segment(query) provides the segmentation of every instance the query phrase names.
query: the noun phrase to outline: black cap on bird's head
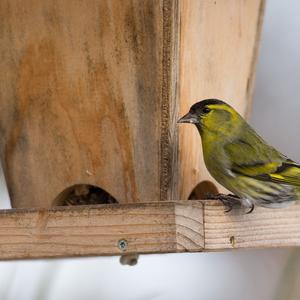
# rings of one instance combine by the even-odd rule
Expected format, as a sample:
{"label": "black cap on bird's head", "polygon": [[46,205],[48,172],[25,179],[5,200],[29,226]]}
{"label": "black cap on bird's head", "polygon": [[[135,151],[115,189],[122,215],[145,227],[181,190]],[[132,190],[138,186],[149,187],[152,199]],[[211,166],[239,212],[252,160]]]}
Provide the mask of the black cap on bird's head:
{"label": "black cap on bird's head", "polygon": [[215,104],[222,105],[227,105],[226,103],[220,100],[216,99],[205,99],[192,105],[188,113],[178,120],[178,123],[185,123],[200,124],[200,120],[203,115],[205,115],[211,111],[212,110],[208,107],[211,105],[217,105]]}

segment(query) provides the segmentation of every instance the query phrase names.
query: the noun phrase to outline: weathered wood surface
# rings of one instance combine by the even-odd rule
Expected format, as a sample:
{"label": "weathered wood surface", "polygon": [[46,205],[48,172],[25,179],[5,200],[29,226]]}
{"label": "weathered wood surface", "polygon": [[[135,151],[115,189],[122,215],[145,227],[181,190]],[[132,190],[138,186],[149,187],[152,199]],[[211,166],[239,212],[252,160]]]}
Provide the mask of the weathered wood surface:
{"label": "weathered wood surface", "polygon": [[13,207],[50,207],[58,194],[68,187],[77,184],[91,184],[105,189],[121,203],[144,200],[158,199],[162,190],[165,198],[169,176],[169,99],[172,95],[169,88],[170,79],[170,60],[174,17],[174,1],[150,0],[143,1],[115,0],[67,1],[5,0],[0,2],[0,26],[1,30],[0,57],[0,153]]}
{"label": "weathered wood surface", "polygon": [[63,190],[78,184],[89,184],[103,188],[121,203],[158,200],[187,199],[192,190],[201,180],[211,180],[203,164],[199,137],[195,129],[190,126],[181,126],[179,139],[176,121],[195,101],[209,97],[218,97],[229,101],[243,114],[247,112],[252,86],[254,68],[264,0],[202,0],[110,0],[72,1],[2,0],[0,4],[0,108],[0,155],[13,207],[52,207],[55,199]]}
{"label": "weathered wood surface", "polygon": [[[219,0],[213,1],[183,0],[181,4],[180,65],[180,73],[179,77],[180,85],[179,98],[181,115],[185,114],[191,105],[200,100],[208,98],[217,98],[225,100],[232,105],[245,117],[249,114],[252,92],[256,58],[265,0],[239,0],[229,1]],[[225,190],[214,181],[206,170],[202,156],[201,142],[197,130],[189,125],[181,125],[179,131],[179,138],[180,188],[179,199],[186,199],[194,188],[200,181],[209,180],[215,183],[221,192]]]}
{"label": "weathered wood surface", "polygon": [[[97,255],[120,255],[138,253],[155,253],[213,251],[228,249],[300,246],[300,203],[281,209],[256,208],[252,214],[246,215],[243,210],[235,209],[229,213],[224,213],[224,207],[217,201],[207,200],[199,201],[161,202],[114,205],[104,205],[87,207],[55,208],[48,210],[25,209],[0,211],[0,259],[20,259],[54,257],[92,256]],[[120,241],[126,244],[125,249],[121,250],[119,246]]]}
{"label": "weathered wood surface", "polygon": [[[54,257],[89,256],[96,255],[114,255],[132,253],[156,253],[190,251],[199,251],[203,246],[203,225],[202,204],[196,203],[183,204],[179,203],[157,203],[149,204],[106,205],[89,207],[55,208],[51,210],[31,210],[25,209],[0,211],[0,259],[12,259]],[[121,251],[118,246],[119,240],[124,240],[129,244],[125,251]]]}
{"label": "weathered wood surface", "polygon": [[227,214],[224,214],[224,207],[215,201],[206,201],[204,211],[204,220],[205,250],[215,250],[249,248],[262,248],[283,247],[300,246],[300,203],[280,209],[275,209],[256,207],[253,213],[249,214],[245,214],[243,210],[236,209]]}

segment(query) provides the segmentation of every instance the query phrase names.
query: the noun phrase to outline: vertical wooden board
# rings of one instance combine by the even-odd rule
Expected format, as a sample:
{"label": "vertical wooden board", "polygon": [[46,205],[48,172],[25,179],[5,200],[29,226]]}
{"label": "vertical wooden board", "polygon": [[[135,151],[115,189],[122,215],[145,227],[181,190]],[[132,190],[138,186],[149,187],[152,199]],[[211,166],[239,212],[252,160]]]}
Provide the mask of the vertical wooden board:
{"label": "vertical wooden board", "polygon": [[0,108],[0,153],[11,198],[15,207],[51,206],[54,198],[63,190],[69,186],[82,183],[97,185],[105,189],[121,202],[158,200],[160,196],[160,172],[162,88],[163,32],[163,0],[148,0],[141,2],[137,0],[46,1],[28,0],[3,0],[0,4]]}
{"label": "vertical wooden board", "polygon": [[[256,59],[257,47],[264,4],[264,0],[231,0],[227,1],[219,0],[214,1],[208,0],[201,1],[195,0],[182,0],[180,9],[181,13],[180,54],[180,89],[179,94],[181,115],[187,112],[190,106],[197,101],[208,98],[217,98],[225,100],[232,105],[243,115],[247,114],[252,88],[254,68]],[[193,188],[202,180],[213,180],[206,170],[202,156],[200,137],[196,129],[189,125],[181,125],[179,132],[180,190],[180,199],[187,199]]]}
{"label": "vertical wooden board", "polygon": [[179,54],[180,44],[179,35],[180,25],[179,4],[179,0],[164,0],[163,11],[163,58],[162,65],[163,69],[162,84],[162,95],[161,118],[161,154],[160,152],[161,166],[160,172],[161,180],[161,189],[160,200],[170,200],[179,199],[178,188],[179,173],[178,164],[178,136],[177,123],[179,107],[178,102],[178,88]]}

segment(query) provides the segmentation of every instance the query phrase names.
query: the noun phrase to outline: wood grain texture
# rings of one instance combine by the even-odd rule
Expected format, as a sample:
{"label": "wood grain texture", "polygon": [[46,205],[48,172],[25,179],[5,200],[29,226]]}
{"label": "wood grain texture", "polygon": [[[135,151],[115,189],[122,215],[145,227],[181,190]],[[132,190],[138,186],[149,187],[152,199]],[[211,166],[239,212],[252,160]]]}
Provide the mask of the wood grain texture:
{"label": "wood grain texture", "polygon": [[[250,98],[253,86],[253,81],[258,43],[264,4],[264,0],[239,0],[225,1],[221,0],[211,1],[185,0],[181,2],[180,63],[180,89],[179,94],[181,115],[185,114],[189,109],[191,105],[200,100],[208,98],[217,98],[225,100],[239,111],[244,116],[248,114]],[[215,183],[221,192],[223,188],[212,179],[205,167],[202,154],[200,138],[196,129],[189,125],[181,125],[179,132],[180,193],[180,199],[186,199],[198,183],[204,180],[209,180]]]}
{"label": "wood grain texture", "polygon": [[[0,107],[0,154],[13,206],[18,207],[50,207],[58,194],[68,187],[77,184],[89,184],[99,186],[107,191],[121,203],[143,201],[160,200],[161,186],[166,191],[168,182],[161,175],[164,169],[169,178],[171,172],[161,158],[161,152],[165,158],[169,153],[167,129],[162,130],[162,107],[169,102],[170,92],[162,95],[163,59],[168,62],[170,53],[164,50],[173,39],[164,42],[164,19],[173,20],[173,1],[148,0],[141,2],[137,0],[115,0],[69,1],[5,0],[0,2],[0,57]],[[171,78],[165,78],[164,84],[167,91]],[[168,118],[168,105],[164,111]]]}
{"label": "wood grain texture", "polygon": [[[224,207],[219,202],[212,200],[197,201],[159,202],[115,205],[105,205],[64,208],[42,209],[21,209],[0,211],[0,259],[19,259],[105,255],[128,255],[138,253],[161,253],[211,251],[221,251],[226,249],[288,247],[295,246],[300,246],[300,203],[281,209],[256,208],[252,214],[246,215],[243,210],[235,209],[229,213],[224,213]],[[123,251],[118,247],[121,240],[126,242],[128,247]]]}
{"label": "wood grain texture", "polygon": [[207,200],[205,204],[204,217],[205,250],[222,250],[226,249],[255,248],[289,247],[294,246],[300,246],[300,203],[280,209],[273,209],[256,207],[253,213],[247,214],[242,210],[236,209],[229,213],[224,215],[224,207],[219,202]]}
{"label": "wood grain texture", "polygon": [[[56,208],[49,210],[31,210],[25,209],[0,211],[0,259],[13,259],[55,257],[88,256],[97,255],[115,255],[135,253],[156,253],[173,252],[200,251],[203,245],[203,212],[201,203],[182,204],[182,203],[159,202],[150,204],[140,204],[106,205],[89,207]],[[119,240],[125,240],[128,244],[126,251],[121,251],[118,246]]]}
{"label": "wood grain texture", "polygon": [[161,167],[160,171],[161,181],[161,189],[160,200],[170,200],[179,199],[178,188],[179,173],[178,164],[178,137],[177,122],[179,114],[178,95],[178,88],[179,58],[180,42],[179,38],[180,26],[180,15],[179,6],[180,0],[164,0],[163,19],[163,30],[164,34],[163,39],[163,60],[162,65],[163,69],[162,86],[161,128]]}
{"label": "wood grain texture", "polygon": [[246,106],[244,114],[245,118],[248,120],[250,117],[252,109],[252,103],[256,73],[256,67],[259,51],[261,37],[262,31],[263,20],[265,12],[266,0],[261,0],[260,3],[258,14],[259,14],[257,19],[256,20],[257,24],[256,25],[256,33],[254,45],[252,58],[250,65],[250,70],[249,72],[246,92]]}
{"label": "wood grain texture", "polygon": [[105,190],[121,203],[159,201],[177,199],[187,199],[193,188],[201,181],[211,179],[205,169],[200,148],[200,140],[195,128],[182,125],[178,134],[177,118],[196,100],[211,97],[217,97],[228,100],[245,115],[252,87],[254,68],[264,0],[201,1],[195,0],[93,0],[86,2],[78,0],[71,1],[3,0],[0,4],[0,155],[13,207],[50,207],[54,205],[54,199],[63,191],[71,186],[84,184],[95,185]]}

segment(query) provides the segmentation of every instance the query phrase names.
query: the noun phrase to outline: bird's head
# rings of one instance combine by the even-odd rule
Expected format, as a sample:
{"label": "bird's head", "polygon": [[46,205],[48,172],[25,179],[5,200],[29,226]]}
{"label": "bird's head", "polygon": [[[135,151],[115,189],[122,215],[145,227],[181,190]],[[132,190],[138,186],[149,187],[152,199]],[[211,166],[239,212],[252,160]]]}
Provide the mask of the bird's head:
{"label": "bird's head", "polygon": [[192,105],[188,113],[178,120],[178,123],[190,123],[196,125],[201,135],[206,132],[209,132],[222,135],[230,135],[234,133],[240,126],[243,122],[241,117],[231,106],[224,102],[220,100],[214,99],[206,99]]}

